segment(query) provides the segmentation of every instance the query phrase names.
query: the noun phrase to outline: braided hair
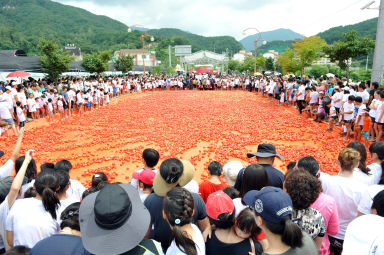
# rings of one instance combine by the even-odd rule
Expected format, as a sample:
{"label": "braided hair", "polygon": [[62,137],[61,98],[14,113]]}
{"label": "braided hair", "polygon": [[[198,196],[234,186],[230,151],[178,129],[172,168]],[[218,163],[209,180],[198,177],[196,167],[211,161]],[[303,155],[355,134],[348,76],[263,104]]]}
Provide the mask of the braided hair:
{"label": "braided hair", "polygon": [[190,236],[186,232],[181,230],[180,227],[192,223],[192,218],[194,210],[194,201],[192,196],[189,191],[183,188],[179,187],[175,187],[166,194],[168,195],[164,198],[163,205],[163,211],[166,216],[169,223],[172,229],[173,234],[172,238],[174,238],[176,245],[179,249],[184,251],[187,255],[197,255],[197,250],[194,242]]}

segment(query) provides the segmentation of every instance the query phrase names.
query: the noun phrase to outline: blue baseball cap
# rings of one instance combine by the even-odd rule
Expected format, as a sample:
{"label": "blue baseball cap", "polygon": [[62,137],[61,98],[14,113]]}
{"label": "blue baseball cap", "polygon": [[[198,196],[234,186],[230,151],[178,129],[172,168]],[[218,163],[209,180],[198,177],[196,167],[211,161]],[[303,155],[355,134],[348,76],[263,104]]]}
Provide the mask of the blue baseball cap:
{"label": "blue baseball cap", "polygon": [[260,215],[264,219],[273,223],[281,223],[284,216],[292,215],[292,201],[289,195],[281,189],[279,188],[269,186],[263,188],[259,191],[255,190],[252,190],[246,193],[243,199],[246,204],[254,209],[257,215]]}

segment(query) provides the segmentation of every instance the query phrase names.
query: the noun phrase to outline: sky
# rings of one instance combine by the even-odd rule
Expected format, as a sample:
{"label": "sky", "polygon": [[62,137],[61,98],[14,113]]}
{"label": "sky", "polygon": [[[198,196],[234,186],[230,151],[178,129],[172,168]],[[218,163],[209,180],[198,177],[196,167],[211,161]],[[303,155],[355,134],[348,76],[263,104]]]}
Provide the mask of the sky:
{"label": "sky", "polygon": [[[148,28],[176,28],[193,33],[205,36],[213,36],[230,35],[239,40],[245,37],[241,32],[246,28],[256,28],[260,31],[268,31],[280,28],[287,28],[308,37],[336,26],[354,24],[378,16],[378,10],[361,10],[360,8],[373,0],[243,0],[116,0],[54,0],[57,2],[82,8],[99,15],[104,15],[117,20],[129,26],[138,24]],[[247,35],[254,34],[256,30],[250,29]],[[379,6],[378,0],[371,7]]]}

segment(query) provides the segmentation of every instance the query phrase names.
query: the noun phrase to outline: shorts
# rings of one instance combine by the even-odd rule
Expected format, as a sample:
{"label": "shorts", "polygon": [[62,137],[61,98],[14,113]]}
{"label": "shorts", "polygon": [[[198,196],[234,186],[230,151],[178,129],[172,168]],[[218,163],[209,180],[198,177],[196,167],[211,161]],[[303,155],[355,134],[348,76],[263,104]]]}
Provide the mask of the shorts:
{"label": "shorts", "polygon": [[370,115],[370,117],[373,125],[375,122],[375,117],[371,117]]}
{"label": "shorts", "polygon": [[270,98],[271,97],[274,95],[270,93],[268,94]]}
{"label": "shorts", "polygon": [[384,125],[384,123],[375,122],[377,125],[382,126]]}
{"label": "shorts", "polygon": [[331,116],[332,119],[335,120],[339,117],[337,116]]}
{"label": "shorts", "polygon": [[13,119],[11,118],[9,119],[3,119],[1,120],[9,124],[14,124],[15,123]]}
{"label": "shorts", "polygon": [[351,120],[344,120],[345,123],[353,123],[353,119]]}
{"label": "shorts", "polygon": [[368,131],[363,131],[364,139],[367,140],[370,138],[370,132]]}
{"label": "shorts", "polygon": [[340,112],[340,108],[335,107],[335,109],[338,115]]}
{"label": "shorts", "polygon": [[23,122],[19,122],[19,127],[21,128],[25,126],[25,121],[21,121]]}

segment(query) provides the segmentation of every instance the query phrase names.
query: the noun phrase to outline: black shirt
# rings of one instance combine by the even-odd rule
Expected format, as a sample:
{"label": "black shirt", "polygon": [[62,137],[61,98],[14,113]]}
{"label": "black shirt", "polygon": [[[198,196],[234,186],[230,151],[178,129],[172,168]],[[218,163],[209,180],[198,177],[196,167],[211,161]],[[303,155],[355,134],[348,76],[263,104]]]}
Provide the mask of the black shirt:
{"label": "black shirt", "polygon": [[[279,170],[275,168],[271,165],[267,164],[259,164],[265,168],[268,176],[269,182],[269,186],[277,187],[282,189],[283,187],[284,177],[284,173]],[[239,171],[234,188],[240,191],[241,187],[242,179],[245,168],[244,168]]]}
{"label": "black shirt", "polygon": [[[144,202],[144,204],[149,211],[151,216],[151,221],[154,227],[153,239],[161,243],[164,251],[169,247],[172,240],[172,232],[170,228],[168,223],[163,219],[162,211],[163,201],[164,198],[159,196],[153,193],[148,196]],[[193,223],[197,224],[198,221],[206,218],[207,217],[205,204],[203,200],[199,195],[195,193],[191,193],[194,200],[194,206],[195,204],[193,219]]]}
{"label": "black shirt", "polygon": [[[248,255],[248,253],[252,251],[252,250],[249,238],[242,241],[243,242],[229,244],[221,242],[216,236],[214,231],[212,231],[211,239],[207,239],[206,246],[206,255],[221,255],[225,254],[238,255]],[[262,248],[259,242],[252,240],[254,243],[256,255],[261,255],[262,253]]]}

